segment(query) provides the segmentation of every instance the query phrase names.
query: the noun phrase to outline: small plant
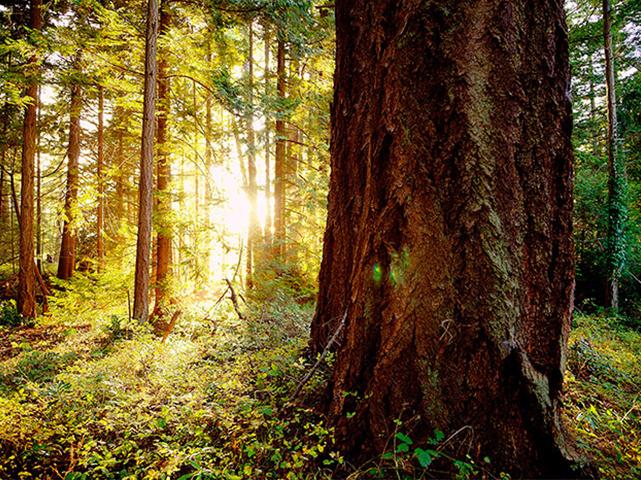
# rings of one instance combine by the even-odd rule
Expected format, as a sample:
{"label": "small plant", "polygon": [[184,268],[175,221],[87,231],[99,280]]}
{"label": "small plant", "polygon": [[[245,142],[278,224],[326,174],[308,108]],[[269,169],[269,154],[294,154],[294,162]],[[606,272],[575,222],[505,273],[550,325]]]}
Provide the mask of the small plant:
{"label": "small plant", "polygon": [[19,361],[13,373],[9,376],[12,383],[19,384],[30,382],[44,383],[52,380],[57,373],[66,365],[74,361],[77,357],[76,353],[70,352],[62,355],[54,352],[43,352],[34,350],[24,354],[23,358]]}
{"label": "small plant", "polygon": [[14,300],[8,300],[0,303],[0,326],[16,327],[19,326],[33,326],[33,320],[22,317],[18,312],[16,304]]}
{"label": "small plant", "polygon": [[416,445],[413,439],[407,434],[401,431],[402,424],[401,420],[395,420],[396,427],[392,440],[392,450],[383,453],[380,457],[381,463],[375,467],[368,470],[369,475],[379,478],[389,478],[393,472],[398,480],[403,480],[431,478],[430,470],[435,462],[440,459],[439,469],[446,468],[451,470],[456,480],[465,480],[477,477],[481,471],[484,478],[507,480],[511,477],[503,472],[498,478],[489,471],[490,460],[487,456],[483,458],[483,465],[479,465],[469,454],[463,459],[452,457],[446,453],[445,448],[449,442],[456,434],[451,435],[447,441],[444,433],[437,429],[429,439],[421,446]]}

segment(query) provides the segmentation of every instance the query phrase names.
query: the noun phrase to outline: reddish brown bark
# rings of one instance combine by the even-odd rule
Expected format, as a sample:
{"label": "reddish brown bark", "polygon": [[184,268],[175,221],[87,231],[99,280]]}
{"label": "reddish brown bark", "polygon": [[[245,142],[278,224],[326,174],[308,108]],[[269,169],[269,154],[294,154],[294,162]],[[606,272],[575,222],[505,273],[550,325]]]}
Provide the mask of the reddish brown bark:
{"label": "reddish brown bark", "polygon": [[[35,318],[36,314],[34,258],[34,177],[36,149],[36,132],[38,82],[37,78],[39,70],[37,66],[38,59],[35,55],[30,58],[30,77],[25,96],[30,97],[30,102],[25,109],[23,128],[23,138],[21,174],[20,236],[19,241],[19,278],[17,302],[18,311],[23,317]],[[30,7],[30,28],[36,31],[42,30],[42,23],[41,0],[32,0]]]}
{"label": "reddish brown bark", "polygon": [[75,269],[77,236],[75,219],[77,207],[79,175],[80,141],[81,130],[80,123],[80,118],[82,106],[82,92],[80,84],[73,84],[71,90],[69,140],[67,154],[68,161],[67,180],[65,199],[63,228],[59,259],[57,277],[64,280],[71,278]]}
{"label": "reddish brown bark", "polygon": [[39,85],[38,94],[38,108],[36,126],[37,134],[36,172],[35,170],[36,179],[36,262],[37,267],[36,276],[37,278],[42,267],[42,197],[41,150],[40,146],[41,142],[41,119],[42,109],[40,108],[41,88]]}
{"label": "reddish brown bark", "polygon": [[403,428],[417,441],[424,441],[436,428],[448,435],[464,429],[447,447],[462,446],[454,455],[490,456],[492,468],[507,470],[516,477],[573,477],[570,448],[565,442],[558,409],[563,377],[566,342],[571,320],[573,283],[571,111],[569,101],[568,43],[562,1],[556,0],[501,2],[492,0],[420,2],[416,0],[336,1],[337,59],[332,120],[332,171],[318,306],[312,327],[312,350],[321,352],[346,311],[347,322],[337,354],[328,409],[340,444],[351,456],[362,459],[381,452],[394,434],[396,418],[407,422]]}
{"label": "reddish brown bark", "polygon": [[[154,310],[154,315],[162,316],[162,308],[169,295],[169,284],[171,273],[171,254],[172,228],[170,216],[171,208],[170,188],[171,180],[171,171],[167,141],[167,124],[169,108],[170,88],[168,69],[167,52],[162,52],[158,64],[158,98],[157,129],[156,135],[158,156],[157,165],[157,185],[158,195],[157,199],[158,217],[158,230],[156,252],[156,285],[155,289],[156,299]],[[167,1],[163,1],[161,6],[159,30],[161,35],[167,35],[170,26],[171,15]]]}
{"label": "reddish brown bark", "polygon": [[157,73],[157,60],[156,56],[158,29],[158,0],[149,0],[147,12],[144,92],[143,121],[141,140],[141,152],[138,215],[138,226],[134,291],[133,318],[143,322],[147,321],[149,313],[149,300],[150,258],[153,199],[153,170],[155,117],[155,100]]}

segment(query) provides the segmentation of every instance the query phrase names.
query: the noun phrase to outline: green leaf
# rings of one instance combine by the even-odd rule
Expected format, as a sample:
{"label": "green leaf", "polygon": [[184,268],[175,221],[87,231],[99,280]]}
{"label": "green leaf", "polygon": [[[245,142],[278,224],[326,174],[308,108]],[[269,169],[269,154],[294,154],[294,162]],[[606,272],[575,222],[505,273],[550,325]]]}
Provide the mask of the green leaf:
{"label": "green leaf", "polygon": [[396,439],[403,443],[408,445],[412,445],[413,443],[413,441],[406,435],[400,432],[398,432],[395,437],[396,437]]}
{"label": "green leaf", "polygon": [[400,443],[396,448],[396,452],[401,453],[405,453],[409,451],[409,445],[405,443]]}
{"label": "green leaf", "polygon": [[420,448],[416,448],[415,450],[415,454],[419,463],[420,464],[422,468],[426,468],[432,463],[433,457],[430,452],[432,452],[429,450],[425,450]]}
{"label": "green leaf", "polygon": [[441,442],[445,437],[444,433],[442,431],[438,430],[434,430],[434,437],[428,441],[430,444],[435,445]]}

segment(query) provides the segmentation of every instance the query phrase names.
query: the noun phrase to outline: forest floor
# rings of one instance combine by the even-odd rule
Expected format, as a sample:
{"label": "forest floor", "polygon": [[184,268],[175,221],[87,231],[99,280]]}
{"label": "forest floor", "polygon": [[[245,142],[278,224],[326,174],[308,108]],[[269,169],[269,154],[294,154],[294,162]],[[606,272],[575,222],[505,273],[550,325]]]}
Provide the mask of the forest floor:
{"label": "forest floor", "polygon": [[[51,311],[32,325],[13,325],[16,321],[14,306],[5,302],[0,310],[0,479],[26,478],[59,479],[247,479],[344,478],[351,471],[351,478],[439,478],[439,474],[418,457],[419,448],[399,448],[405,437],[400,433],[398,448],[359,468],[349,466],[333,448],[331,431],[323,423],[322,417],[304,405],[313,405],[325,379],[321,368],[294,399],[290,397],[311,367],[304,354],[313,304],[298,304],[292,296],[274,289],[271,296],[242,305],[246,319],[241,321],[227,299],[219,303],[194,299],[183,312],[173,332],[163,344],[148,328],[128,321],[127,292],[116,281],[79,276],[50,300]],[[572,334],[564,411],[565,421],[576,433],[579,446],[597,464],[605,479],[641,478],[641,335],[618,319],[579,316]],[[483,473],[489,470],[462,458],[455,463],[462,478],[497,478]],[[431,448],[438,452],[438,438]]]}

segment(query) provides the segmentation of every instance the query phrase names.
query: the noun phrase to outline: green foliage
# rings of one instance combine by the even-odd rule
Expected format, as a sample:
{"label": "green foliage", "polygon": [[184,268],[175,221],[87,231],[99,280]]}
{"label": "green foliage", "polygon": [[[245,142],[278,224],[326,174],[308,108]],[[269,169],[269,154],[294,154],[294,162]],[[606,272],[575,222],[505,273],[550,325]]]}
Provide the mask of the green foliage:
{"label": "green foliage", "polygon": [[403,422],[395,420],[396,429],[391,440],[391,449],[381,454],[373,467],[367,464],[359,468],[359,472],[364,472],[370,478],[396,478],[400,480],[431,478],[435,475],[442,476],[443,472],[449,472],[451,478],[458,480],[465,480],[479,477],[497,479],[509,479],[510,475],[500,472],[495,475],[491,468],[491,460],[487,457],[483,458],[482,464],[478,464],[468,454],[462,459],[450,454],[449,451],[452,446],[449,442],[466,429],[454,433],[446,440],[445,433],[439,430],[434,430],[433,435],[419,446],[409,435],[400,430],[403,426]]}
{"label": "green foliage", "polygon": [[565,388],[566,392],[564,415],[566,423],[576,429],[579,444],[593,460],[604,479],[637,478],[641,475],[641,417],[639,407],[641,395],[641,335],[625,326],[619,318],[598,316],[592,317],[579,316],[576,320],[576,325],[571,337]]}
{"label": "green foliage", "polygon": [[31,319],[25,319],[18,313],[15,300],[7,300],[9,301],[0,302],[0,327],[5,326],[11,327],[31,325],[34,321]]}
{"label": "green foliage", "polygon": [[[147,328],[130,324],[122,313],[121,300],[112,294],[117,284],[79,275],[54,299],[51,316],[46,317],[29,345],[22,341],[18,330],[11,332],[7,342],[24,343],[0,363],[1,378],[0,399],[0,478],[52,476],[56,471],[68,472],[66,478],[197,478],[204,479],[275,478],[331,478],[330,470],[344,462],[334,449],[332,432],[315,411],[287,400],[310,364],[300,357],[305,344],[311,305],[294,303],[291,297],[280,297],[263,306],[249,304],[250,320],[241,323],[227,302],[216,309],[215,332],[212,336],[209,306],[196,304],[187,309],[166,344],[161,343]],[[315,375],[301,395],[312,395],[324,377]],[[100,310],[87,311],[75,304],[100,303]]]}
{"label": "green foliage", "polygon": [[641,240],[638,196],[641,183],[638,126],[640,106],[637,88],[640,76],[637,68],[638,30],[641,8],[639,2],[613,2],[613,40],[617,54],[614,59],[617,78],[616,86],[619,140],[614,144],[616,175],[611,175],[608,165],[608,121],[605,94],[603,27],[601,5],[590,0],[567,3],[570,32],[570,53],[573,78],[572,84],[573,94],[574,124],[573,137],[576,156],[576,177],[574,222],[577,259],[577,287],[576,296],[581,309],[591,313],[597,312],[590,306],[606,304],[606,286],[609,279],[618,279],[620,286],[620,310],[629,317],[641,318],[640,301],[637,277],[641,271],[639,248]]}

